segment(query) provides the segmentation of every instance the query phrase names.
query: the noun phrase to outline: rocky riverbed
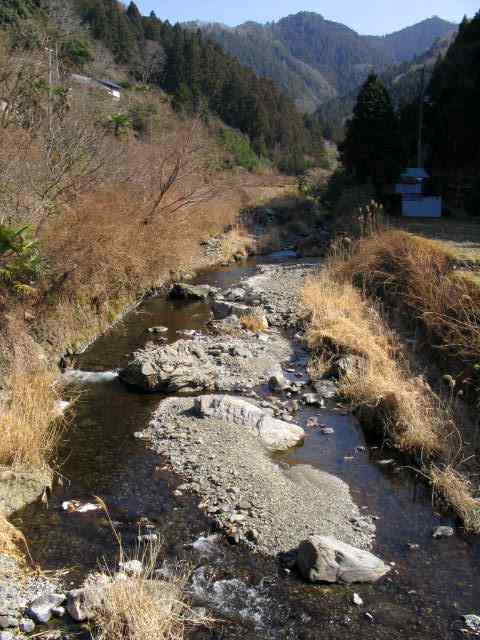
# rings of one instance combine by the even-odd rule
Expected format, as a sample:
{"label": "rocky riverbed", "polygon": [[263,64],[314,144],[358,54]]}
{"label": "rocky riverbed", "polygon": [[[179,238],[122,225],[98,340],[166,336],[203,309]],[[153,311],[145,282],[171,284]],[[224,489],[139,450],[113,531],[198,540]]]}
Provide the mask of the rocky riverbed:
{"label": "rocky riverbed", "polygon": [[[213,323],[216,335],[197,334],[168,346],[151,344],[139,352],[120,375],[125,381],[147,390],[154,388],[189,397],[169,397],[161,401],[147,429],[136,435],[146,440],[153,449],[168,459],[172,469],[186,481],[178,488],[178,494],[191,493],[198,497],[199,505],[233,541],[241,541],[255,551],[270,554],[286,553],[311,534],[334,536],[345,542],[364,548],[369,547],[375,532],[374,520],[359,511],[350,494],[348,485],[339,478],[306,465],[284,468],[272,461],[270,453],[301,444],[309,434],[295,424],[295,416],[301,406],[308,404],[323,406],[332,395],[332,383],[316,392],[306,371],[308,356],[300,333],[288,339],[284,329],[290,328],[292,333],[301,328],[301,310],[297,297],[304,279],[317,265],[262,266],[259,273],[232,289],[210,293],[213,312],[220,320]],[[269,329],[255,333],[242,329],[239,318],[249,313],[267,314]],[[310,417],[311,425],[317,425],[315,417]]]}
{"label": "rocky riverbed", "polygon": [[[322,384],[309,380],[298,291],[305,277],[317,268],[315,264],[271,264],[237,270],[250,276],[239,282],[234,273],[204,278],[208,285],[177,286],[174,301],[153,300],[127,318],[125,323],[95,345],[75,377],[84,387],[84,400],[78,410],[78,429],[72,432],[82,473],[67,487],[55,491],[30,529],[48,550],[41,565],[59,569],[81,563],[84,571],[48,582],[34,576],[29,586],[18,579],[19,591],[8,599],[19,604],[8,608],[3,624],[19,623],[24,616],[31,629],[35,596],[55,592],[50,625],[50,637],[65,638],[80,631],[67,614],[84,593],[79,590],[88,571],[95,571],[97,559],[106,554],[113,579],[124,579],[124,570],[116,563],[111,532],[100,510],[81,513],[100,494],[105,500],[129,554],[140,541],[162,540],[166,559],[159,563],[159,580],[179,561],[192,568],[186,596],[200,618],[206,612],[219,620],[210,631],[195,624],[187,636],[196,640],[266,638],[292,640],[340,639],[375,637],[382,640],[456,638],[459,627],[473,629],[459,613],[473,615],[477,608],[468,606],[469,565],[465,563],[466,546],[456,531],[447,538],[432,538],[433,526],[454,524],[431,513],[429,497],[411,500],[404,472],[372,443],[365,442],[351,415],[336,399],[335,368],[356,364],[337,361]],[[242,324],[242,317],[254,314],[264,330],[246,331]],[[350,580],[373,582],[385,576],[377,585],[349,585]],[[462,601],[456,611],[449,605],[452,593]],[[22,637],[14,627],[8,627],[5,637]],[[465,587],[452,585],[453,575],[460,575]],[[370,547],[389,564],[367,553]],[[81,508],[63,511],[63,502]],[[9,589],[16,579],[11,563]],[[98,363],[103,366],[101,373],[93,373]],[[34,556],[43,557],[37,543]],[[450,578],[437,580],[443,570]],[[35,634],[46,628],[36,623]]]}

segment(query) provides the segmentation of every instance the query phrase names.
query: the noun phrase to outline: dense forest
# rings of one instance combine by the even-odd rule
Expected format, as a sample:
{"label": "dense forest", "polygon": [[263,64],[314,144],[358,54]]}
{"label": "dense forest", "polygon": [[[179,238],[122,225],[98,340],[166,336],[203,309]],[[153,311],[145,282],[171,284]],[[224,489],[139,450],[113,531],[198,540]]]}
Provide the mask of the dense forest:
{"label": "dense forest", "polygon": [[427,51],[437,39],[446,37],[456,29],[456,25],[436,17],[428,19],[398,32],[383,36],[363,36],[342,24],[328,20],[314,12],[301,12],[264,25],[250,21],[233,28],[220,24],[187,24],[192,29],[200,27],[205,34],[214,39],[230,54],[259,75],[273,79],[277,86],[282,88],[301,110],[311,112],[333,97],[355,92],[371,71],[381,72],[389,67],[407,62]]}
{"label": "dense forest", "polygon": [[380,189],[394,180],[401,167],[416,165],[420,103],[423,102],[423,160],[435,179],[436,187],[451,203],[455,195],[455,205],[462,206],[471,213],[478,213],[480,202],[480,181],[478,177],[478,168],[480,160],[480,125],[478,117],[480,110],[480,11],[472,20],[464,19],[454,40],[442,58],[441,54],[427,76],[421,81],[423,65],[418,64],[416,70],[411,72],[411,83],[403,85],[404,92],[400,97],[390,90],[383,78],[371,74],[358,94],[352,117],[347,121],[345,139],[340,147],[343,162],[348,172],[361,182],[371,181]]}
{"label": "dense forest", "polygon": [[[422,84],[428,85],[439,57],[444,56],[454,38],[454,33],[439,40],[425,53],[416,57],[411,61],[392,66],[379,74],[379,78],[388,90],[394,105],[398,109],[417,100]],[[318,119],[324,123],[324,132],[326,137],[339,142],[343,139],[345,132],[345,123],[352,114],[360,88],[358,88],[346,95],[329,100],[320,106],[316,112]]]}
{"label": "dense forest", "polygon": [[260,155],[269,157],[285,170],[295,171],[302,163],[302,154],[321,155],[321,146],[312,147],[310,131],[305,125],[303,117],[295,108],[292,102],[277,89],[271,80],[259,78],[222,50],[220,46],[204,36],[201,31],[193,31],[159,20],[153,12],[149,17],[142,17],[133,1],[124,12],[115,0],[75,0],[82,18],[90,27],[94,37],[104,42],[114,54],[117,63],[127,65],[134,77],[148,80],[173,95],[174,105],[177,109],[198,112],[209,110],[221,117],[224,122],[249,136],[255,151]]}
{"label": "dense forest", "polygon": [[[314,121],[310,118],[307,127],[302,115],[291,101],[268,79],[258,77],[198,30],[192,31],[159,19],[153,12],[147,17],[141,15],[136,5],[132,1],[126,9],[114,0],[74,0],[74,5],[89,33],[87,37],[73,33],[68,41],[64,41],[60,53],[64,65],[78,71],[94,56],[90,49],[90,36],[101,42],[112,52],[116,64],[126,68],[135,81],[156,85],[171,95],[173,107],[186,113],[197,113],[207,117],[209,112],[217,115],[228,125],[248,136],[256,153],[271,160],[285,171],[295,173],[305,165],[305,153],[312,161],[321,159],[323,150],[319,135],[314,135],[315,145],[311,144]],[[52,0],[9,0],[0,10],[0,23],[11,23],[35,15],[39,20],[52,4]]]}

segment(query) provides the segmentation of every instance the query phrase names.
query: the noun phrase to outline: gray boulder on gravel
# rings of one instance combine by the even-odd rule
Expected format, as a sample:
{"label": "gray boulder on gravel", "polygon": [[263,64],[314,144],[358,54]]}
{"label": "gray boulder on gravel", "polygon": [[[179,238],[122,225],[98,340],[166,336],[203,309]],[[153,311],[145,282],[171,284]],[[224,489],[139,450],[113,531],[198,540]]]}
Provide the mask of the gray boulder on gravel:
{"label": "gray boulder on gravel", "polygon": [[169,297],[174,299],[193,300],[206,300],[215,293],[217,289],[208,285],[193,285],[185,283],[175,283],[170,290]]}
{"label": "gray boulder on gravel", "polygon": [[219,299],[214,301],[212,305],[212,309],[215,319],[223,319],[231,315],[235,316],[240,317],[249,313],[250,307],[244,304]]}
{"label": "gray boulder on gravel", "polygon": [[272,332],[268,337],[268,350],[263,340],[249,332],[242,332],[241,336],[209,336],[202,334],[196,335],[191,339],[181,339],[169,345],[159,345],[151,342],[133,354],[133,358],[119,374],[119,378],[126,383],[147,392],[161,392],[169,394],[223,393],[227,392],[250,393],[254,386],[265,382],[268,371],[280,360],[286,359],[291,353],[290,346],[284,337]]}
{"label": "gray boulder on gravel", "polygon": [[53,615],[52,610],[62,604],[66,600],[66,596],[64,594],[50,593],[52,594],[43,595],[34,600],[30,605],[26,611],[26,615],[38,623],[45,623],[49,621]]}
{"label": "gray boulder on gravel", "polygon": [[121,379],[128,384],[138,387],[146,391],[163,391],[169,393],[182,392],[186,393],[202,391],[213,389],[212,384],[216,378],[216,372],[203,348],[195,342],[180,340],[173,344],[154,348],[147,348],[134,353],[135,358],[119,374]]}
{"label": "gray boulder on gravel", "polygon": [[304,578],[312,582],[346,583],[361,582],[374,583],[392,569],[380,559],[368,551],[362,550],[328,536],[317,536],[310,537],[299,545],[297,557],[297,567]]}
{"label": "gray boulder on gravel", "polygon": [[304,430],[299,426],[273,418],[266,412],[252,403],[237,397],[225,395],[206,395],[195,398],[195,408],[198,414],[202,417],[214,418],[229,423],[235,424],[246,428],[260,438],[267,448],[276,451],[285,450],[295,446],[302,442],[305,436]]}
{"label": "gray boulder on gravel", "polygon": [[285,376],[280,365],[277,365],[269,371],[269,386],[272,391],[281,391],[285,390],[291,385]]}

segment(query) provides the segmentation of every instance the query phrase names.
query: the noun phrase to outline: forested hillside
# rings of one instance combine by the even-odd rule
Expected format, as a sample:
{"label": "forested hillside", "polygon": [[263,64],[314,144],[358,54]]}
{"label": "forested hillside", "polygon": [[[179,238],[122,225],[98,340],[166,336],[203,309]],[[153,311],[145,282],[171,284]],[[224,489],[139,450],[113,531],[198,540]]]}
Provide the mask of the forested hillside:
{"label": "forested hillside", "polygon": [[[416,57],[412,61],[392,66],[387,69],[379,75],[382,82],[388,90],[394,104],[397,109],[418,99],[422,84],[427,87],[438,59],[445,55],[454,37],[455,31],[452,35],[437,41],[426,53]],[[327,137],[338,141],[343,138],[346,121],[352,113],[358,94],[358,88],[344,96],[335,98],[326,102],[319,107],[316,114],[318,118],[323,124],[323,130]]]}
{"label": "forested hillside", "polygon": [[[72,69],[80,70],[95,57],[90,38],[102,43],[112,53],[115,63],[122,66],[136,81],[157,85],[171,95],[175,109],[189,113],[216,114],[226,123],[248,136],[256,153],[269,158],[284,168],[296,166],[304,153],[314,156],[320,151],[310,144],[311,136],[293,102],[283,95],[270,79],[257,77],[200,32],[187,30],[159,19],[153,13],[147,17],[142,16],[133,1],[126,9],[114,0],[74,0],[74,6],[89,34],[73,33],[62,42],[60,54]],[[0,16],[3,22],[14,22],[15,16],[22,20],[35,13],[38,23],[47,13],[52,21],[64,11],[61,2],[43,1],[36,4],[31,0],[11,0]]]}
{"label": "forested hillside", "polygon": [[310,148],[309,137],[301,115],[297,112],[292,102],[279,91],[271,80],[259,78],[198,31],[192,31],[161,21],[153,13],[148,17],[142,17],[133,1],[123,12],[115,0],[76,0],[82,19],[91,26],[94,37],[103,41],[114,53],[117,63],[127,64],[133,75],[139,79],[145,75],[145,67],[150,67],[150,80],[174,96],[174,105],[178,108],[196,112],[208,109],[217,114],[228,124],[248,135],[256,152],[274,159],[278,164],[287,163],[281,156],[317,151]]}
{"label": "forested hillside", "polygon": [[[299,109],[305,112],[313,112],[317,105],[327,99],[334,97],[337,93],[335,88],[320,71],[290,53],[288,45],[276,37],[272,30],[251,21],[234,29],[218,24],[201,25],[203,33],[221,45],[223,49],[236,58],[244,65],[254,70],[259,76],[271,78],[295,103]],[[192,28],[198,28],[194,23],[185,26]]]}
{"label": "forested hillside", "polygon": [[324,19],[321,15],[311,12],[301,12],[284,18],[277,22],[264,25],[248,22],[235,28],[230,28],[220,24],[188,25],[191,29],[201,25],[203,31],[222,45],[224,49],[260,75],[272,78],[278,87],[282,87],[303,111],[310,111],[334,96],[347,94],[358,88],[371,70],[381,71],[392,65],[411,60],[429,49],[437,39],[445,37],[455,29],[455,25],[437,18],[433,18],[384,37],[362,36],[344,25]]}
{"label": "forested hillside", "polygon": [[399,64],[406,61],[410,61],[421,53],[429,49],[436,40],[445,38],[452,34],[457,28],[456,24],[443,20],[437,16],[435,16],[414,25],[385,36],[365,36],[369,43],[387,56],[391,58],[394,63]]}

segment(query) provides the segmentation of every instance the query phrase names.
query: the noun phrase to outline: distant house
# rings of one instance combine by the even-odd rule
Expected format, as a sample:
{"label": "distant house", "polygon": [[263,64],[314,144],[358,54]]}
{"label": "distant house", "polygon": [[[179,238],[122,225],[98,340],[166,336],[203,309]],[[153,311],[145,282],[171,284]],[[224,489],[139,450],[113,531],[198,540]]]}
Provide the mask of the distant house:
{"label": "distant house", "polygon": [[87,88],[104,90],[115,99],[120,99],[121,95],[122,88],[118,85],[110,81],[106,80],[100,80],[86,76],[78,74],[71,74],[69,79],[78,85],[83,86]]}
{"label": "distant house", "polygon": [[402,210],[402,215],[408,217],[441,217],[442,209],[442,197],[429,195],[425,194],[425,181],[431,176],[422,168],[408,168],[401,174],[399,182],[395,186],[395,193],[401,194]]}

